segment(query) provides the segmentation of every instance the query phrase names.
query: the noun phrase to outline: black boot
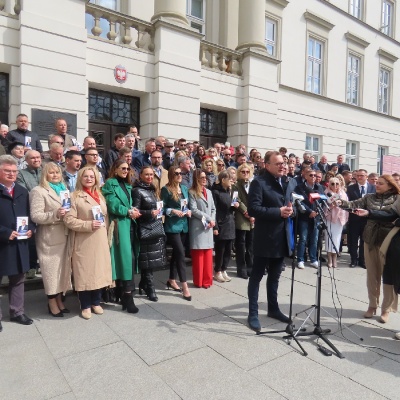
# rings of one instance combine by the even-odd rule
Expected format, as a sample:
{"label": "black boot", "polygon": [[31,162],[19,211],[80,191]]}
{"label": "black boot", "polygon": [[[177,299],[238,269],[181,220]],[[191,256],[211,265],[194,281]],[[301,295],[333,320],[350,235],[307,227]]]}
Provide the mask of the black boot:
{"label": "black boot", "polygon": [[148,271],[150,272],[146,272],[146,289],[145,287],[146,294],[149,300],[155,302],[159,301],[155,291],[154,282],[152,271]]}
{"label": "black boot", "polygon": [[122,305],[122,309],[123,311],[126,309],[128,313],[138,313],[139,309],[135,306],[133,298],[132,293],[123,293],[121,300]]}

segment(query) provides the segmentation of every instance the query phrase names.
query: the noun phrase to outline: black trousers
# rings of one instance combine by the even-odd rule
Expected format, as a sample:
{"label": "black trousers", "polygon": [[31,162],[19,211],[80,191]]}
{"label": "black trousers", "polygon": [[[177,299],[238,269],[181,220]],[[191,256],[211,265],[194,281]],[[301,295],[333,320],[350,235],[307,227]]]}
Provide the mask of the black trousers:
{"label": "black trousers", "polygon": [[348,226],[348,234],[347,238],[348,242],[348,247],[352,263],[359,263],[359,265],[365,265],[364,254],[364,242],[362,238],[363,232],[367,221],[360,220],[362,221],[349,221]]}
{"label": "black trousers", "polygon": [[29,255],[29,261],[30,269],[34,269],[38,268],[38,259],[36,247],[35,238],[35,233],[32,233],[32,234],[31,238],[28,239]]}
{"label": "black trousers", "polygon": [[236,260],[237,272],[240,273],[240,271],[246,271],[250,273],[253,266],[253,245],[254,229],[248,231],[244,230],[236,230],[235,242],[236,256]]}
{"label": "black trousers", "polygon": [[176,279],[176,275],[178,274],[180,282],[187,282],[186,275],[185,250],[185,245],[187,234],[182,232],[180,233],[166,233],[167,238],[167,242],[171,245],[173,250],[172,257],[170,263],[170,272],[169,279],[174,280]]}
{"label": "black trousers", "polygon": [[101,292],[102,289],[95,289],[97,290],[79,291],[78,293],[78,297],[80,302],[81,310],[91,308],[91,306],[100,306]]}
{"label": "black trousers", "polygon": [[226,271],[231,259],[231,253],[233,240],[216,240],[214,244],[215,252],[215,264],[214,268],[215,272],[217,272]]}
{"label": "black trousers", "polygon": [[284,258],[271,258],[255,256],[252,272],[249,279],[248,289],[249,307],[249,315],[258,316],[258,305],[259,289],[260,283],[264,275],[265,269],[267,269],[267,280],[266,284],[267,292],[268,312],[275,314],[279,311],[279,306],[277,301],[279,281],[280,278],[282,265]]}

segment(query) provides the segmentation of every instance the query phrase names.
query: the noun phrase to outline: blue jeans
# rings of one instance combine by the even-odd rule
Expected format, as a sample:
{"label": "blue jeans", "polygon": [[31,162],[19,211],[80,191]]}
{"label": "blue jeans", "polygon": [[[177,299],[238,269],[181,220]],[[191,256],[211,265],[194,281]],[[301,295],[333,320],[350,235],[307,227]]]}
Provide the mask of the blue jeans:
{"label": "blue jeans", "polygon": [[309,218],[309,221],[305,220],[299,219],[298,224],[298,229],[299,239],[297,249],[297,258],[298,262],[304,262],[304,257],[306,244],[308,244],[309,257],[311,262],[317,261],[317,246],[318,236],[317,221],[313,218]]}

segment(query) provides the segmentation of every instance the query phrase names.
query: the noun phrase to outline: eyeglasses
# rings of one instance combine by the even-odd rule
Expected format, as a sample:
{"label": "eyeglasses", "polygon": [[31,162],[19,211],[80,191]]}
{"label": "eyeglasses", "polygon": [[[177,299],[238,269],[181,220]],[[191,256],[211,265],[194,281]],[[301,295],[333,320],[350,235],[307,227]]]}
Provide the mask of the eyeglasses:
{"label": "eyeglasses", "polygon": [[177,176],[181,176],[184,174],[181,172],[174,172],[174,175]]}
{"label": "eyeglasses", "polygon": [[229,153],[224,153],[224,156],[228,156],[231,157],[231,154]]}
{"label": "eyeglasses", "polygon": [[244,174],[249,174],[250,172],[251,171],[246,171],[242,170],[241,173]]}
{"label": "eyeglasses", "polygon": [[217,166],[224,166],[224,164],[218,163],[217,162]]}
{"label": "eyeglasses", "polygon": [[330,183],[330,186],[338,186],[341,184],[337,183]]}
{"label": "eyeglasses", "polygon": [[119,169],[123,171],[127,171],[130,169],[126,167],[120,167]]}
{"label": "eyeglasses", "polygon": [[316,174],[310,174],[307,176],[312,177],[316,177]]}
{"label": "eyeglasses", "polygon": [[89,154],[87,153],[85,154],[88,156],[98,157],[98,154],[90,153]]}
{"label": "eyeglasses", "polygon": [[271,164],[273,163],[267,163],[278,167],[280,167],[285,166],[286,168],[287,164],[288,163],[283,162],[281,163],[277,163]]}

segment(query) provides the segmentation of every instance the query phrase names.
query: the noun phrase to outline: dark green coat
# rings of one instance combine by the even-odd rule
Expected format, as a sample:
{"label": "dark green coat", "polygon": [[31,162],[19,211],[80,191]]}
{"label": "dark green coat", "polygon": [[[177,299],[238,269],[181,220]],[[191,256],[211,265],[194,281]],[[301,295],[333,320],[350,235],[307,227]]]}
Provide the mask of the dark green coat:
{"label": "dark green coat", "polygon": [[[105,197],[108,210],[110,223],[115,220],[118,225],[118,235],[119,243],[116,243],[115,236],[110,250],[111,254],[112,268],[112,279],[132,280],[132,254],[131,231],[131,224],[136,222],[129,217],[128,212],[132,205],[132,199],[130,194],[129,202],[125,193],[121,188],[116,178],[109,178],[102,188],[102,193]],[[133,248],[134,254],[137,255],[139,250],[139,241],[134,237]],[[128,193],[131,194],[132,187],[125,183],[126,188]]]}
{"label": "dark green coat", "polygon": [[[167,233],[188,233],[188,217],[180,217],[173,215],[169,216],[165,215],[164,231]],[[169,208],[179,210],[181,209],[180,199],[177,201],[173,199],[172,195],[169,191],[165,185],[161,190],[161,198],[163,201],[163,207],[165,211]],[[182,192],[183,198],[187,199],[188,209],[189,207],[189,200],[188,189],[185,185],[180,185]]]}

